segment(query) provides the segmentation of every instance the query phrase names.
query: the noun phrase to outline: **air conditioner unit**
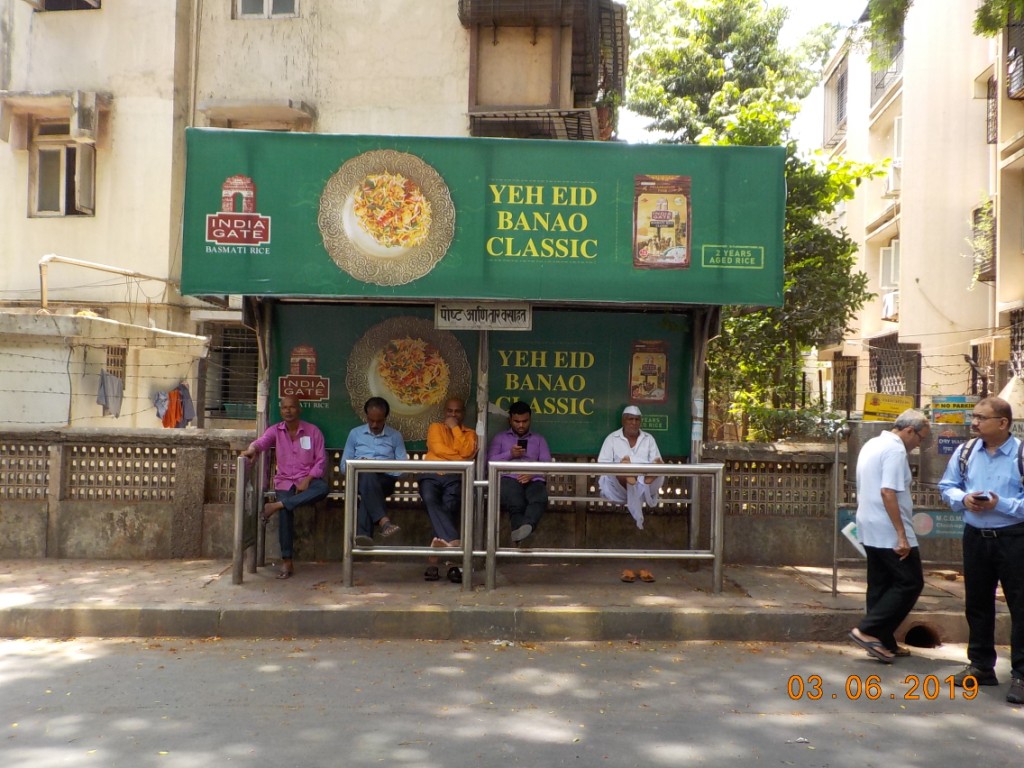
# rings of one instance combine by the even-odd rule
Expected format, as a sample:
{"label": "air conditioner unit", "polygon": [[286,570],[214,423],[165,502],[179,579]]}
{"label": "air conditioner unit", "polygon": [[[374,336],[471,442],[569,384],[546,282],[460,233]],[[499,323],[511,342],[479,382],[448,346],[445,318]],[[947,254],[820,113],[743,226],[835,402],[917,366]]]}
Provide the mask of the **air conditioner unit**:
{"label": "air conditioner unit", "polygon": [[895,290],[882,295],[882,314],[881,319],[884,321],[898,322],[899,318],[899,291]]}
{"label": "air conditioner unit", "polygon": [[894,160],[887,173],[883,197],[890,199],[897,198],[901,195],[901,167],[897,166]]}

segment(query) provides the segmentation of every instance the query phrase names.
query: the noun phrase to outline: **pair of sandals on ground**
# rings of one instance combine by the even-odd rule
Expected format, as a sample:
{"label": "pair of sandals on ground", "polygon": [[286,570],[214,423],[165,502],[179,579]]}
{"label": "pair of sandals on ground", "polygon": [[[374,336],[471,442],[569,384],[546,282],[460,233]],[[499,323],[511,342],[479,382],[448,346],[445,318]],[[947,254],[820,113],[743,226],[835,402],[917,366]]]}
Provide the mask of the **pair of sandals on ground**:
{"label": "pair of sandals on ground", "polygon": [[[438,565],[439,559],[436,555],[428,558],[428,565],[424,573],[424,581],[436,581],[440,580],[440,570]],[[448,548],[461,550],[462,545],[461,540],[447,541],[434,536],[430,546],[433,548],[442,549]],[[448,580],[453,583],[461,583],[463,579],[463,572],[461,567],[455,566],[450,566],[447,571],[446,575]]]}

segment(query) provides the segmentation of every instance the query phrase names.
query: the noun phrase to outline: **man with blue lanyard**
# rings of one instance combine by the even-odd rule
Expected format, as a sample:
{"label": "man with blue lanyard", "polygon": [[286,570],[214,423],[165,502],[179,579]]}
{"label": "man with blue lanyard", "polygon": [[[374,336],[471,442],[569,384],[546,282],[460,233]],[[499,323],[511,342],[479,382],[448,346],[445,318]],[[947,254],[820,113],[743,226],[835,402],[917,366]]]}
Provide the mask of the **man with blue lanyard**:
{"label": "man with blue lanyard", "polygon": [[955,684],[962,686],[966,678],[974,677],[978,685],[999,685],[995,672],[995,592],[997,584],[1001,585],[1011,619],[1011,683],[1006,701],[1015,704],[1024,704],[1024,492],[1019,465],[1020,441],[1011,435],[1012,409],[1006,401],[996,396],[980,400],[973,410],[970,432],[978,438],[971,440],[952,456],[939,486],[943,498],[953,511],[962,512],[964,519],[963,549],[965,588],[965,613],[969,628],[968,665],[954,677]]}

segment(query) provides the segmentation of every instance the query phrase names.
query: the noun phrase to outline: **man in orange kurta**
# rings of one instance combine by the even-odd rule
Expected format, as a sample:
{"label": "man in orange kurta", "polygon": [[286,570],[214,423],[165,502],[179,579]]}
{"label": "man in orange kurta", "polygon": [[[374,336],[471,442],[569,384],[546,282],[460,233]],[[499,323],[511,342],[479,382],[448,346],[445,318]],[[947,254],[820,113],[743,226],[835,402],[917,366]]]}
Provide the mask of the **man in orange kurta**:
{"label": "man in orange kurta", "polygon": [[[434,545],[460,545],[461,474],[455,473],[424,474],[419,481],[419,490],[432,524],[435,537]],[[475,457],[478,445],[476,432],[464,426],[465,402],[458,398],[452,398],[445,403],[445,421],[431,424],[428,430],[426,461],[466,461]]]}

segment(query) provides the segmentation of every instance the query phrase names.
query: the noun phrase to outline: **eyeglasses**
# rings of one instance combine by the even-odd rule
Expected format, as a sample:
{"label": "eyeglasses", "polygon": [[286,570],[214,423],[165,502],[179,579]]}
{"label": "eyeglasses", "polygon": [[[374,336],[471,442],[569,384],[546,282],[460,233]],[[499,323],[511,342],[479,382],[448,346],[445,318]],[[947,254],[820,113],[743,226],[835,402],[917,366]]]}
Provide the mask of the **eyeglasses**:
{"label": "eyeglasses", "polygon": [[1000,419],[1005,417],[997,416],[987,416],[975,413],[971,413],[971,421],[984,421],[992,419]]}

